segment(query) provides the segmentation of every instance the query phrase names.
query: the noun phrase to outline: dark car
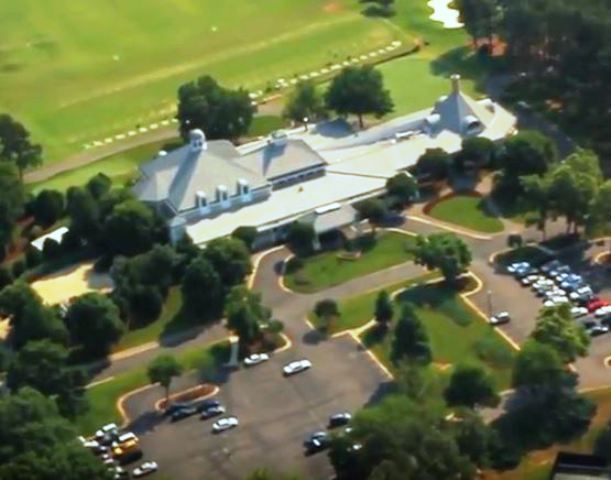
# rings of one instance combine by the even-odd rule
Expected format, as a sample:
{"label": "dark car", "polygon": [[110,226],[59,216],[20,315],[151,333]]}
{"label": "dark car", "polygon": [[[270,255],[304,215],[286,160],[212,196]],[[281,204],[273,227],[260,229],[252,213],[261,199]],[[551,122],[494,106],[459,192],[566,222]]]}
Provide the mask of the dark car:
{"label": "dark car", "polygon": [[346,412],[335,414],[329,417],[329,425],[328,423],[329,428],[334,428],[346,425],[350,422],[352,417],[350,413]]}
{"label": "dark car", "polygon": [[306,450],[306,453],[311,454],[324,450],[330,446],[331,442],[331,438],[327,432],[321,432],[316,432],[310,435],[310,437],[304,442],[304,446]]}
{"label": "dark car", "polygon": [[220,401],[216,399],[206,399],[199,402],[198,402],[194,405],[198,412],[202,412],[211,408],[218,407],[222,406],[221,405]]}
{"label": "dark car", "polygon": [[194,415],[198,413],[197,409],[194,407],[187,407],[177,410],[171,414],[170,418],[172,422],[174,422]]}
{"label": "dark car", "polygon": [[200,418],[204,420],[207,419],[223,414],[227,410],[221,405],[217,405],[219,406],[213,406],[202,411],[201,413],[201,417]]}
{"label": "dark car", "polygon": [[167,408],[163,411],[163,416],[170,416],[174,414],[176,412],[185,408],[189,408],[192,405],[188,403],[184,403],[178,402],[172,404]]}

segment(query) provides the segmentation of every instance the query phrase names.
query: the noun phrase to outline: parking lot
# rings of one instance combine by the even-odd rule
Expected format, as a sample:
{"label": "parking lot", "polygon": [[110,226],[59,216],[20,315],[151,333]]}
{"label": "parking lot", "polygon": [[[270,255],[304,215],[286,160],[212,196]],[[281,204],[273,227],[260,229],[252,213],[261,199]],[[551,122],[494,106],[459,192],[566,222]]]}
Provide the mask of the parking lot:
{"label": "parking lot", "polygon": [[[343,411],[355,411],[375,398],[385,387],[387,380],[379,368],[350,337],[300,344],[298,353],[293,349],[275,356],[265,363],[257,366],[232,372],[221,383],[218,398],[227,409],[227,415],[236,415],[240,422],[238,428],[215,435],[210,430],[215,419],[203,421],[195,416],[172,423],[166,419],[160,421],[157,414],[150,413],[152,404],[161,396],[159,389],[151,389],[133,397],[126,403],[129,415],[136,419],[131,427],[140,437],[145,459],[156,460],[162,473],[181,480],[206,478],[223,479],[240,479],[255,468],[263,467],[286,472],[300,472],[308,479],[326,479],[333,472],[325,452],[309,456],[304,455],[303,440],[313,431],[324,429],[331,414]],[[314,363],[311,370],[286,378],[281,374],[282,366],[292,360],[308,357]]]}

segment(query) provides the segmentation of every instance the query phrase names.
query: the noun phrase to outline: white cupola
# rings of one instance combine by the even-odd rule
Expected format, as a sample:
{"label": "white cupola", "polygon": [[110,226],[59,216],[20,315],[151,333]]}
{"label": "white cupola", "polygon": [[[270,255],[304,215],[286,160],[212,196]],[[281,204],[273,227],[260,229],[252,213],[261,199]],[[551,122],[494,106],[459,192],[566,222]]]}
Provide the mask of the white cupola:
{"label": "white cupola", "polygon": [[192,152],[200,152],[207,149],[206,137],[203,131],[199,129],[194,129],[189,132],[189,140],[190,148]]}

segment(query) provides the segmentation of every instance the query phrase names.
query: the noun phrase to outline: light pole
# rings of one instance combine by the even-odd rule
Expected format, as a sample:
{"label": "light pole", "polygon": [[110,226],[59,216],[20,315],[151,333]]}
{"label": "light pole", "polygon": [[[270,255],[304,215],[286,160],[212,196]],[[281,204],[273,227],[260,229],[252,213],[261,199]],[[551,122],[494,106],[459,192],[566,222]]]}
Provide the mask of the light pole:
{"label": "light pole", "polygon": [[488,313],[490,319],[492,316],[492,310],[493,306],[492,301],[492,291],[489,289],[487,292],[487,297]]}
{"label": "light pole", "polygon": [[305,127],[305,131],[308,131],[308,123],[309,119],[307,116],[303,118],[303,120]]}

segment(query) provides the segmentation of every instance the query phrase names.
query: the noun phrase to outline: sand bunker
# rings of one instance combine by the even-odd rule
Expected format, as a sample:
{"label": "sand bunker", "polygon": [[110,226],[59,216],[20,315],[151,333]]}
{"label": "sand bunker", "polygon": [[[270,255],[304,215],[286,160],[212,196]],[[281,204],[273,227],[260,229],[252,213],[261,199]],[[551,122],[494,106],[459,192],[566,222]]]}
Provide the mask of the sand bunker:
{"label": "sand bunker", "polygon": [[50,305],[61,303],[70,299],[88,292],[95,291],[106,292],[112,289],[113,285],[109,274],[100,274],[93,271],[93,262],[85,262],[59,271],[54,274],[42,278],[31,285],[34,290],[41,296],[45,303]]}
{"label": "sand bunker", "polygon": [[431,0],[426,3],[433,10],[433,14],[429,17],[433,20],[442,23],[445,29],[454,29],[461,28],[465,25],[459,21],[459,11],[448,6],[452,0]]}

